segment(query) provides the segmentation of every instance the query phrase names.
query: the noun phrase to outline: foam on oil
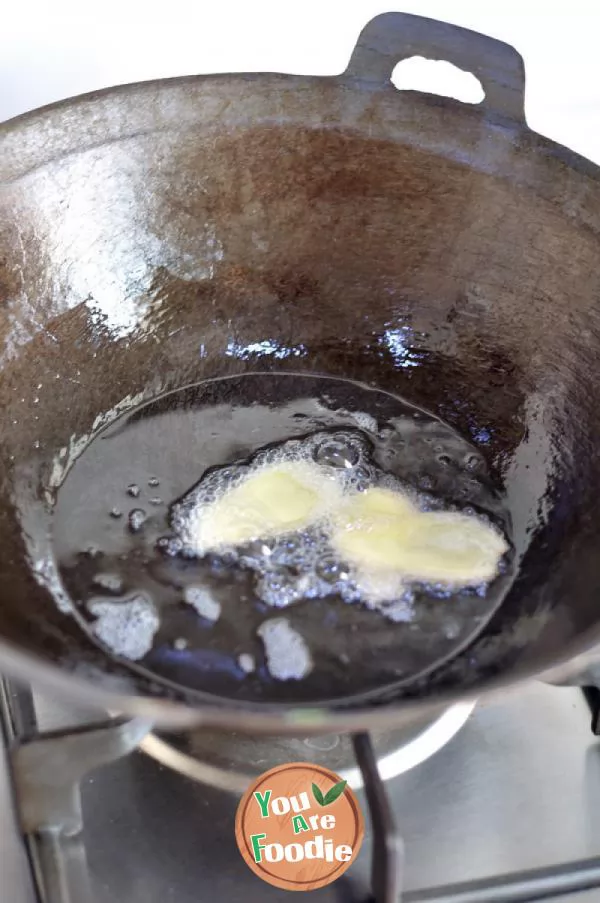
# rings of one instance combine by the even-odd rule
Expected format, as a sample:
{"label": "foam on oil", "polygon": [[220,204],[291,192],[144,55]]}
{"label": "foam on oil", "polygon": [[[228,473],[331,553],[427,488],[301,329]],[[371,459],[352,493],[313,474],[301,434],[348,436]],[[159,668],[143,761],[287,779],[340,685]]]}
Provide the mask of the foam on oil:
{"label": "foam on oil", "polygon": [[[342,430],[316,433],[259,451],[247,460],[210,471],[172,510],[171,524],[181,541],[175,553],[191,557],[217,553],[228,567],[249,568],[256,573],[255,592],[268,605],[281,608],[303,599],[338,595],[348,603],[363,604],[396,621],[410,618],[411,583],[432,571],[444,579],[444,558],[448,558],[446,585],[478,586],[496,575],[498,562],[508,547],[498,532],[473,515],[426,516],[436,506],[434,497],[414,491],[376,466],[372,456],[373,445],[364,432]],[[437,550],[407,549],[407,558],[426,559],[413,573],[412,581],[395,568],[393,530],[406,525],[408,517],[427,541],[427,526],[432,522],[438,534],[446,519],[448,525]],[[361,560],[361,551],[379,543],[379,551],[388,552],[389,567],[370,567]],[[470,543],[471,556],[480,567],[465,565],[460,579],[451,572],[460,561],[461,533]],[[371,512],[371,522],[361,531],[360,522]],[[437,592],[421,580],[423,590]],[[344,522],[355,513],[356,523]],[[486,543],[490,554],[481,554]],[[379,533],[373,536],[372,529],[379,526]]]}
{"label": "foam on oil", "polygon": [[[112,652],[140,663],[160,679],[205,692],[269,701],[313,701],[380,689],[409,681],[456,652],[482,628],[505,594],[512,579],[510,554],[504,556],[498,577],[490,582],[460,587],[425,583],[386,573],[369,582],[332,544],[332,513],[345,500],[376,487],[403,493],[420,512],[452,511],[477,517],[501,535],[509,535],[510,523],[502,493],[491,477],[482,454],[444,423],[398,398],[349,381],[298,375],[255,374],[207,382],[163,397],[124,416],[97,436],[74,464],[58,494],[54,539],[62,580],[78,607],[85,627]],[[210,532],[202,534],[208,511],[254,476],[279,470],[298,479],[308,493],[298,507],[301,517],[288,530],[274,505],[275,528],[232,534],[244,540],[211,545]]]}

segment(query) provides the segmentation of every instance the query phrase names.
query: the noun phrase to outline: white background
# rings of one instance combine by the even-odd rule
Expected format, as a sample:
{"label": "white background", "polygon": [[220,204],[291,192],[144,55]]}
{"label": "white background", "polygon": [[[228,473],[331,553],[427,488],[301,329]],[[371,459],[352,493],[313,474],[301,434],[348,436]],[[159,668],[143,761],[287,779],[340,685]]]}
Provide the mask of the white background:
{"label": "white background", "polygon": [[107,0],[101,3],[70,0],[5,0],[0,19],[0,119],[5,119],[45,103],[112,84],[182,74],[256,70],[335,75],[344,69],[360,28],[374,15],[394,8],[449,21],[495,36],[516,46],[525,58],[527,73],[526,112],[531,127],[600,162],[600,0],[573,0],[559,4],[537,0],[478,0],[387,0],[210,0],[161,0]]}

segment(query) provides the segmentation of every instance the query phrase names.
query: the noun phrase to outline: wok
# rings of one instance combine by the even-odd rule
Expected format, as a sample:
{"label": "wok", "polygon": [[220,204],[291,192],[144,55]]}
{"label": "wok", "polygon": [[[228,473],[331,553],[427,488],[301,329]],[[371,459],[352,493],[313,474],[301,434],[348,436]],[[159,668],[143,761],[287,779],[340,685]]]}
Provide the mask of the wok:
{"label": "wok", "polygon": [[[0,249],[0,397],[4,424],[0,444],[0,665],[5,671],[127,714],[140,714],[164,725],[205,724],[271,733],[363,729],[407,722],[452,701],[550,672],[555,680],[586,680],[600,639],[600,412],[600,169],[528,129],[523,112],[524,76],[521,57],[509,46],[454,26],[391,12],[366,25],[346,71],[336,78],[262,74],[180,78],[119,87],[59,103],[12,120],[2,127]],[[258,371],[343,376],[402,396],[445,420],[478,446],[507,493],[520,558],[518,575],[496,614],[466,650],[403,690],[321,704],[266,705],[186,689],[111,657],[82,630],[53,576],[51,534],[56,488],[87,441],[118,411],[203,379]],[[479,106],[394,88],[390,78],[396,63],[415,54],[449,61],[479,77],[486,97]],[[268,354],[269,343],[304,350],[290,358]],[[386,352],[382,338],[401,330],[402,346]]]}

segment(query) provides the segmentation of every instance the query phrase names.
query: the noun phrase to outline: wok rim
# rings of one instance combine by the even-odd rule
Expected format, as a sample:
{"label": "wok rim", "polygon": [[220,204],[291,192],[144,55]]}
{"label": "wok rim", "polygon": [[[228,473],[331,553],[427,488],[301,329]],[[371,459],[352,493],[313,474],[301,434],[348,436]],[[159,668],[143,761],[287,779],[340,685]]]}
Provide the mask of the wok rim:
{"label": "wok rim", "polygon": [[[472,117],[483,118],[489,125],[500,126],[502,132],[527,135],[532,144],[528,149],[531,154],[538,152],[551,157],[579,173],[600,183],[600,165],[574,150],[531,128],[525,119],[521,121],[507,118],[482,109],[479,104],[464,103],[451,97],[412,90],[399,90],[393,84],[383,85],[344,72],[334,75],[312,75],[263,71],[251,72],[213,73],[194,74],[121,83],[63,98],[35,108],[0,122],[0,139],[7,138],[14,131],[43,122],[45,116],[63,111],[74,111],[94,102],[121,96],[132,96],[138,93],[150,95],[160,90],[171,89],[184,89],[189,86],[220,82],[224,84],[256,82],[265,87],[281,82],[298,86],[337,85],[341,88],[359,90],[381,95],[402,96],[402,101],[437,107],[442,115],[446,110],[465,118]],[[72,152],[59,151],[56,155],[45,157],[40,150],[41,160],[34,166],[24,168],[18,175],[4,179],[0,174],[0,185],[17,181],[36,169]],[[124,131],[120,138],[86,144],[75,152],[88,150],[106,143],[160,131],[160,127],[155,125],[145,130]],[[335,128],[337,124],[323,122],[312,128]],[[409,135],[405,143],[411,144]]]}
{"label": "wok rim", "polygon": [[144,718],[160,728],[183,729],[203,726],[213,729],[231,730],[264,735],[273,734],[302,737],[332,733],[350,733],[397,728],[427,714],[440,713],[456,704],[474,704],[478,699],[517,689],[520,684],[532,679],[555,683],[572,680],[577,684],[577,674],[600,659],[600,654],[593,655],[594,648],[600,645],[600,624],[566,646],[560,658],[547,661],[544,666],[525,666],[452,692],[437,692],[428,696],[342,710],[325,706],[319,708],[287,706],[274,710],[257,703],[243,703],[217,698],[214,705],[191,705],[159,696],[155,697],[97,685],[0,640],[0,660],[8,676],[57,692],[62,698],[82,702],[123,716]]}

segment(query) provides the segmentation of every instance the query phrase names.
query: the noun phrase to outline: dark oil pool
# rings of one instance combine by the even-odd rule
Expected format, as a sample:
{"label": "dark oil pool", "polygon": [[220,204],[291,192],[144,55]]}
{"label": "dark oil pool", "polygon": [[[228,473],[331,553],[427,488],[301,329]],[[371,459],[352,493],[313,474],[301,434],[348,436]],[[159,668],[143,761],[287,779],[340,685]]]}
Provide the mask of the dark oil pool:
{"label": "dark oil pool", "polygon": [[494,485],[481,453],[443,422],[397,397],[349,381],[317,376],[258,373],[203,382],[168,394],[123,415],[94,438],[73,465],[58,492],[53,528],[54,551],[64,586],[75,603],[82,625],[102,647],[157,679],[201,692],[263,702],[316,702],[366,694],[407,683],[456,654],[480,632],[502,600],[512,580],[511,553],[504,557],[500,574],[489,586],[450,592],[438,586],[412,586],[408,595],[380,606],[364,602],[348,583],[344,563],[318,551],[321,538],[313,533],[302,541],[259,543],[236,558],[212,554],[194,558],[178,535],[177,521],[193,501],[207,469],[214,480],[261,455],[279,455],[297,447],[326,467],[345,468],[357,484],[391,480],[418,493],[428,509],[449,509],[482,515],[510,539],[510,519],[500,486]]}

